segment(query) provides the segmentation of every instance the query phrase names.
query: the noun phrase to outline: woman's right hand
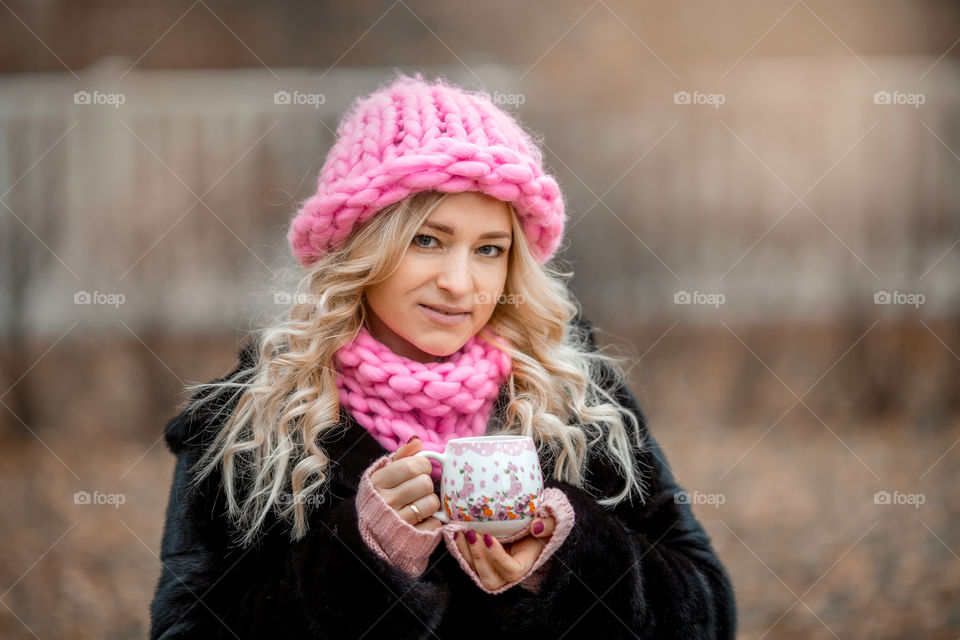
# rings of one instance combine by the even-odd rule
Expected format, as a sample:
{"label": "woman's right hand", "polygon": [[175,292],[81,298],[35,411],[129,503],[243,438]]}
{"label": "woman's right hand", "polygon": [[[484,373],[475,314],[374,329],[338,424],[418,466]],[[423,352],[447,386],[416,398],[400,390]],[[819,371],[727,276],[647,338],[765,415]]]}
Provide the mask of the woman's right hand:
{"label": "woman's right hand", "polygon": [[[396,450],[393,460],[370,475],[370,480],[377,491],[391,507],[406,521],[419,530],[432,531],[441,527],[443,523],[432,515],[440,509],[440,498],[433,492],[434,486],[431,475],[432,465],[430,458],[413,455],[422,449],[422,441],[415,435],[413,439]],[[416,512],[409,505],[414,504],[424,519],[418,523]]]}

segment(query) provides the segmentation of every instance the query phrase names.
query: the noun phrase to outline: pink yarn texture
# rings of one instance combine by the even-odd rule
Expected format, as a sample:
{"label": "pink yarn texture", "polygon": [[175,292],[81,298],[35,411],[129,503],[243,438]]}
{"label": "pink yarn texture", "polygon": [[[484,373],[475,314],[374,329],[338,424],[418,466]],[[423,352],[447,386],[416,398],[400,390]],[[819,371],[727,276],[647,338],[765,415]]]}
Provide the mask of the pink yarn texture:
{"label": "pink yarn texture", "polygon": [[[415,435],[421,438],[424,450],[443,451],[447,441],[453,438],[484,435],[499,387],[510,375],[513,366],[509,354],[484,340],[479,333],[473,336],[456,352],[437,362],[421,363],[399,355],[373,337],[364,324],[354,340],[340,348],[335,357],[339,373],[337,381],[341,403],[362,427],[366,428],[388,451],[394,451]],[[480,331],[495,341],[503,341],[487,327]],[[433,477],[439,480],[441,467],[433,462]]]}
{"label": "pink yarn texture", "polygon": [[391,84],[355,101],[338,125],[337,137],[319,174],[317,192],[301,203],[286,235],[294,254],[305,267],[340,246],[352,230],[377,214],[381,209],[421,190],[448,192],[478,191],[512,204],[537,262],[545,264],[561,242],[565,218],[564,203],[557,181],[543,170],[541,151],[516,120],[493,103],[484,93],[467,91],[439,79],[433,82],[400,74]]}

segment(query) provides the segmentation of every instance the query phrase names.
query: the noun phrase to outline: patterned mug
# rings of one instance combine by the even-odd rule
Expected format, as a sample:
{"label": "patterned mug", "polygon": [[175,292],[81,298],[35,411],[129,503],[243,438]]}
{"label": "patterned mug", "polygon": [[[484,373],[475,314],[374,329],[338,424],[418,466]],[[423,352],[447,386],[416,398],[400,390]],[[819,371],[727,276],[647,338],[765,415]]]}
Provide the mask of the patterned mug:
{"label": "patterned mug", "polygon": [[541,467],[535,446],[531,436],[496,435],[458,438],[447,441],[444,452],[422,451],[416,453],[437,461],[442,465],[440,500],[443,508],[433,515],[444,523],[462,524],[481,533],[488,533],[499,538],[506,538],[528,527],[541,503],[544,489]]}

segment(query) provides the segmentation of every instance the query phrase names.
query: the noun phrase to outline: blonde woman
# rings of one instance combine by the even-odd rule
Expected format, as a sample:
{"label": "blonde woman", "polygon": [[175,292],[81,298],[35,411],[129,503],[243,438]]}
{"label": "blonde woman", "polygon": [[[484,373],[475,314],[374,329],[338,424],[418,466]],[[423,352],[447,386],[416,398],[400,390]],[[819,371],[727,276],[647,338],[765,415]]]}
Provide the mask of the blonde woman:
{"label": "blonde woman", "polygon": [[[482,94],[400,73],[385,86],[356,100],[343,119],[320,176],[317,193],[302,203],[287,235],[303,274],[289,309],[240,350],[238,367],[223,379],[192,387],[193,400],[165,429],[167,444],[178,457],[162,545],[163,568],[152,606],[151,638],[298,638],[557,637],[734,638],[736,623],[734,595],[727,573],[677,486],[614,357],[600,352],[560,273],[547,264],[562,239],[565,206],[555,179],[543,171],[540,149],[520,125]],[[431,515],[440,510],[439,466],[416,452],[442,450],[449,439],[496,433],[527,435],[536,443],[546,486],[529,528],[505,539],[476,533],[469,518],[443,523]]]}

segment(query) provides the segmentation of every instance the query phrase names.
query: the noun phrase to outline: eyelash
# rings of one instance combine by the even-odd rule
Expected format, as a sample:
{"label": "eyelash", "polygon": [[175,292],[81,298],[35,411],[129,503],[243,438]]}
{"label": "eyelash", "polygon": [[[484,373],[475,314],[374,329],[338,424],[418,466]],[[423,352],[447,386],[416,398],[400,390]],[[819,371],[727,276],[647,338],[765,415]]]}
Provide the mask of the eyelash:
{"label": "eyelash", "polygon": [[[414,236],[413,242],[419,249],[432,249],[435,247],[427,247],[417,243],[417,239],[421,237],[430,238],[439,242],[439,239],[428,234],[418,234]],[[507,250],[504,246],[496,244],[490,244],[483,247],[494,247],[499,250],[498,254],[494,256],[487,255],[483,257],[494,258],[502,256]]]}

